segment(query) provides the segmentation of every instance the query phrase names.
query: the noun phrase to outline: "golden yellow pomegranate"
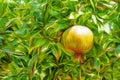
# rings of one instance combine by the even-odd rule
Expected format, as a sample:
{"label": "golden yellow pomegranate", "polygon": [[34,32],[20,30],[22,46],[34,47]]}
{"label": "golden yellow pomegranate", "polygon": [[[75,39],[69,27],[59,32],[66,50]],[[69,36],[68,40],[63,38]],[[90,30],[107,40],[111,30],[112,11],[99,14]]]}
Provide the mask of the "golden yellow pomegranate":
{"label": "golden yellow pomegranate", "polygon": [[75,53],[75,55],[81,55],[82,53],[86,53],[87,52],[92,48],[93,42],[93,33],[89,28],[84,26],[76,25],[77,26],[73,26],[65,31],[62,35],[62,37],[61,41],[64,48],[68,51]]}

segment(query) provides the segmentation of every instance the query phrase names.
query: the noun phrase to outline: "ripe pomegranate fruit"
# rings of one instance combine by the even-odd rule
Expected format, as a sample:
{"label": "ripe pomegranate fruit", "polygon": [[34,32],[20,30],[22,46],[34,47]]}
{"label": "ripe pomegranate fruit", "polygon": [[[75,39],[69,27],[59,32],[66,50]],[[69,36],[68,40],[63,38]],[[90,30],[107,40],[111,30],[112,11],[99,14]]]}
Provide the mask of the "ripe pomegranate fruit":
{"label": "ripe pomegranate fruit", "polygon": [[80,55],[87,52],[92,48],[93,42],[93,34],[91,30],[87,27],[78,25],[74,26],[73,26],[65,31],[62,35],[62,37],[61,41],[63,46],[66,50],[74,53],[75,54],[75,58],[76,57],[82,56]]}

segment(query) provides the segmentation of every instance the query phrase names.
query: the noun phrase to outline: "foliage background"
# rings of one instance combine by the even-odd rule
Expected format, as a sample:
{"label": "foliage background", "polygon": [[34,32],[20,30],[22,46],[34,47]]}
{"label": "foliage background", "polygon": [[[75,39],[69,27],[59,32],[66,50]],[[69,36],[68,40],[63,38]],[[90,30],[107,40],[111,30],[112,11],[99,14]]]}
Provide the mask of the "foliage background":
{"label": "foliage background", "polygon": [[[117,0],[0,0],[0,79],[3,80],[78,80],[76,79],[85,80],[120,80],[120,24],[120,2]],[[81,25],[89,27],[93,31],[94,35],[94,45],[92,49],[88,53],[84,54],[84,64],[81,65],[77,62],[73,62],[74,55],[65,51],[61,45],[60,40],[62,33],[68,28],[73,25]]]}

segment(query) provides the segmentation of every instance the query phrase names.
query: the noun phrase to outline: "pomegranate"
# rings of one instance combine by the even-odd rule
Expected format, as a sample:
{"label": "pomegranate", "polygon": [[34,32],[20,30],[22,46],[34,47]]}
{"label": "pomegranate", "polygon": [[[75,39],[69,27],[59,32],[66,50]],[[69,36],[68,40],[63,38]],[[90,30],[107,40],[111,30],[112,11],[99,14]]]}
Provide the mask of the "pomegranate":
{"label": "pomegranate", "polygon": [[82,56],[80,55],[87,52],[92,48],[93,42],[93,34],[91,30],[87,27],[78,25],[74,26],[73,26],[65,31],[62,35],[62,37],[61,41],[63,46],[66,50],[74,53],[76,57]]}

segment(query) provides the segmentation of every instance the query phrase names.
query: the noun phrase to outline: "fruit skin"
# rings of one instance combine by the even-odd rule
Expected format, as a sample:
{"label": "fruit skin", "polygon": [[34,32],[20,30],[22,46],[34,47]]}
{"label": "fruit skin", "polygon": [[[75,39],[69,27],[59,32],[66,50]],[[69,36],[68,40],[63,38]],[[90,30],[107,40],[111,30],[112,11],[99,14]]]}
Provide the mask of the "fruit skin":
{"label": "fruit skin", "polygon": [[62,37],[61,41],[64,48],[68,51],[75,53],[76,57],[77,56],[87,52],[92,48],[93,42],[93,32],[87,27],[78,25],[74,25],[76,26],[73,26],[65,31],[62,35]]}

